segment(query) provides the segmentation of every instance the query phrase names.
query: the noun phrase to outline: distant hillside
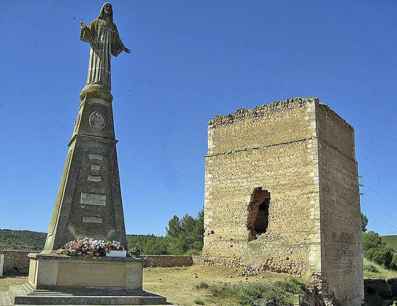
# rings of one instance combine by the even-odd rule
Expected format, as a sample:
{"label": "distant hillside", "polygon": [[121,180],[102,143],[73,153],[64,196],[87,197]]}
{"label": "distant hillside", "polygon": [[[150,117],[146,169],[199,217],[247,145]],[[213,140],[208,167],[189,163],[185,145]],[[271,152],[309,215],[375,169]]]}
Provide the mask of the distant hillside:
{"label": "distant hillside", "polygon": [[32,231],[20,231],[14,230],[0,229],[0,250],[4,249],[21,250],[39,250],[43,249],[47,233],[34,232]]}
{"label": "distant hillside", "polygon": [[382,236],[382,239],[391,247],[397,251],[397,235],[385,235],[387,236]]}
{"label": "distant hillside", "polygon": [[[41,250],[43,249],[47,233],[36,232],[30,231],[21,231],[4,229],[0,229],[0,250]],[[127,235],[127,237],[130,248],[138,248],[145,251],[146,254],[166,254],[166,247],[164,243],[164,237],[160,237],[152,235]]]}

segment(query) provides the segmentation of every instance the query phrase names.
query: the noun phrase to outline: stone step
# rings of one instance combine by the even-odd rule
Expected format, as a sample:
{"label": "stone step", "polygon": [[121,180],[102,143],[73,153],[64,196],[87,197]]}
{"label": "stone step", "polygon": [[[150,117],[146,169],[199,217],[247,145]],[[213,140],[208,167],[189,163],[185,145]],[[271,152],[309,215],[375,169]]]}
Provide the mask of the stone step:
{"label": "stone step", "polygon": [[8,291],[8,295],[11,300],[13,306],[15,296],[22,295],[27,295],[33,292],[33,288],[27,283],[23,283],[25,284],[10,286],[10,287]]}
{"label": "stone step", "polygon": [[0,292],[0,306],[8,306],[13,305],[12,299],[8,293],[9,292]]}
{"label": "stone step", "polygon": [[63,288],[57,288],[56,290],[34,289],[32,287],[28,282],[24,284],[10,287],[9,292],[1,296],[1,300],[0,306],[17,305],[169,305],[164,297],[140,290],[99,289],[97,288],[81,288],[77,289]]}
{"label": "stone step", "polygon": [[39,296],[31,295],[25,296],[15,296],[15,305],[166,305],[166,299],[162,297],[156,296],[62,296],[56,295],[52,296],[48,295],[37,295]]}
{"label": "stone step", "polygon": [[29,283],[25,283],[21,285],[18,285],[10,286],[9,290],[9,294],[12,296],[19,295],[25,295],[30,293],[34,290],[33,289]]}

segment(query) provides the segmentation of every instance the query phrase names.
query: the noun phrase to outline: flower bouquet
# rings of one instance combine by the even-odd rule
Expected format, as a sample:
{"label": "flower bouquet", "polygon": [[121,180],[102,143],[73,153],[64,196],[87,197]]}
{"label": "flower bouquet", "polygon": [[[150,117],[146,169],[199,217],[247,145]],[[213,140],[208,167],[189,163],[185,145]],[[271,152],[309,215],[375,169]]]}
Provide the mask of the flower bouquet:
{"label": "flower bouquet", "polygon": [[112,241],[98,240],[90,238],[83,238],[85,239],[80,239],[68,242],[61,251],[61,253],[71,256],[83,256],[100,257],[104,257],[113,251],[125,251],[124,247],[122,246],[120,242],[116,241]]}

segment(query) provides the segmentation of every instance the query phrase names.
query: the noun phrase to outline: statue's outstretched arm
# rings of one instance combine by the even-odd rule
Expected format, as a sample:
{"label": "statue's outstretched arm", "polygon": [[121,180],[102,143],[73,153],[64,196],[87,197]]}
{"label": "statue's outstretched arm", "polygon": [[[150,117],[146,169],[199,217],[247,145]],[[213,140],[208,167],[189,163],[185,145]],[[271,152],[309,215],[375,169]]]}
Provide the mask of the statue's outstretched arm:
{"label": "statue's outstretched arm", "polygon": [[92,46],[94,42],[94,36],[92,32],[91,27],[87,25],[83,22],[80,22],[80,37],[81,41],[88,42]]}

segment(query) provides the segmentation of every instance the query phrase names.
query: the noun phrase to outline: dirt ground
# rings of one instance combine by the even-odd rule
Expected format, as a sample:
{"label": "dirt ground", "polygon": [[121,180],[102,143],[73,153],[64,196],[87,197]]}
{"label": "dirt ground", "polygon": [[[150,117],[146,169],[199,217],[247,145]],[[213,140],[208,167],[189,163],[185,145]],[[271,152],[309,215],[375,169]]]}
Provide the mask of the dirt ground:
{"label": "dirt ground", "polygon": [[167,297],[168,301],[177,305],[197,305],[194,301],[201,301],[208,305],[237,305],[235,301],[229,300],[224,300],[212,297],[208,290],[195,288],[201,283],[205,283],[209,285],[220,285],[226,283],[230,284],[264,282],[273,281],[284,279],[288,276],[274,273],[268,273],[258,276],[245,277],[231,271],[217,267],[200,266],[196,265],[195,266],[179,268],[146,268],[144,274],[144,289]]}
{"label": "dirt ground", "polygon": [[[151,292],[167,297],[168,302],[178,305],[190,306],[191,305],[198,305],[196,302],[206,305],[226,306],[238,305],[235,301],[216,298],[212,297],[207,289],[198,289],[195,287],[201,283],[205,283],[209,285],[219,284],[220,285],[226,283],[230,284],[245,283],[251,283],[267,281],[273,281],[285,279],[286,275],[271,273],[267,273],[260,276],[244,277],[235,272],[217,267],[211,267],[194,265],[190,267],[172,268],[145,268],[144,273],[144,290]],[[10,285],[20,284],[26,282],[26,277],[8,277],[4,278],[0,278],[0,291],[6,291]]]}
{"label": "dirt ground", "polygon": [[7,291],[10,285],[15,285],[24,284],[22,283],[26,282],[27,278],[22,276],[9,276],[2,278],[0,276],[0,292],[3,291]]}

